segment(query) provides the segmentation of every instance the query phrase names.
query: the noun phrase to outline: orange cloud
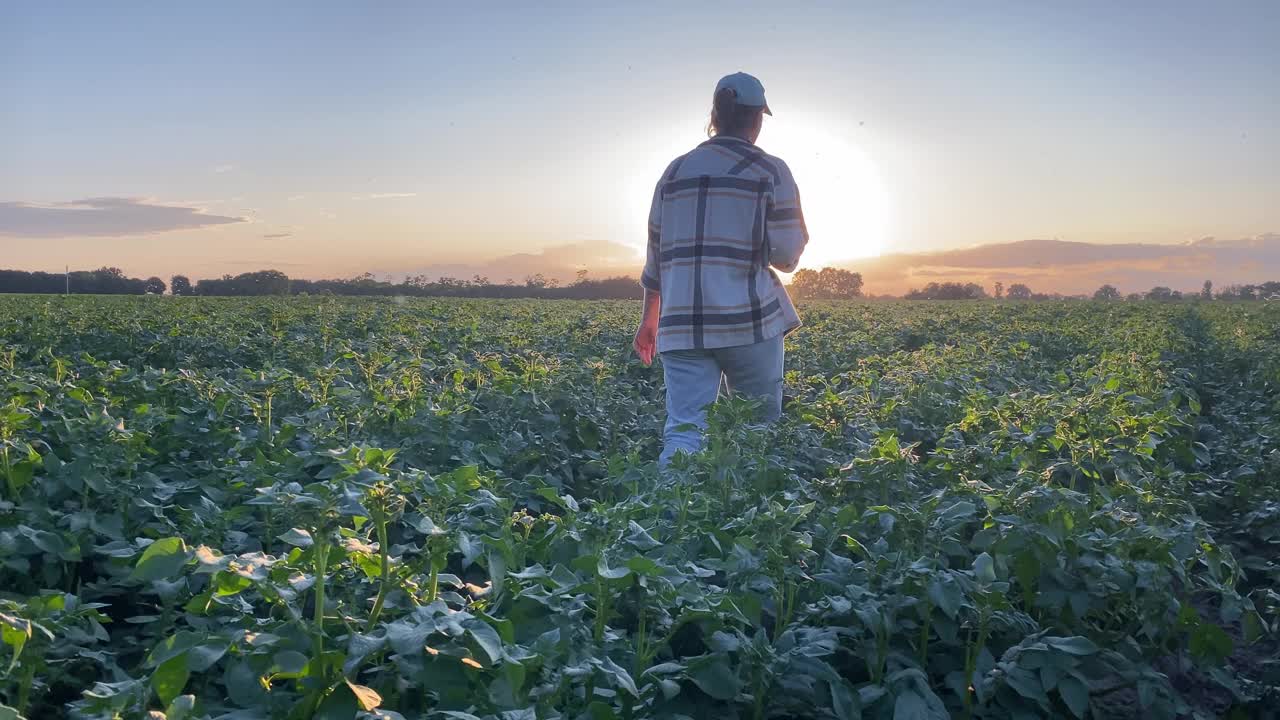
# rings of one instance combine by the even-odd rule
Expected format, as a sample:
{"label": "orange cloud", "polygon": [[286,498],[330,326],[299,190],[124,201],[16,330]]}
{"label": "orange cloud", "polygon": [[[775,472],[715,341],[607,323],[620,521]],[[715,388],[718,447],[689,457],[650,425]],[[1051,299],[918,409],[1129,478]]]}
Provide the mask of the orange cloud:
{"label": "orange cloud", "polygon": [[1102,284],[1111,284],[1129,293],[1160,285],[1181,289],[1198,289],[1207,278],[1220,285],[1261,282],[1280,278],[1280,232],[1233,240],[1207,238],[1183,244],[1130,243],[1126,244],[1098,244],[1052,240],[1030,240],[927,253],[885,255],[840,265],[863,273],[867,291],[878,294],[898,294],[934,281],[978,282],[989,287],[996,282],[1029,284],[1035,291],[1071,294],[1090,293]]}

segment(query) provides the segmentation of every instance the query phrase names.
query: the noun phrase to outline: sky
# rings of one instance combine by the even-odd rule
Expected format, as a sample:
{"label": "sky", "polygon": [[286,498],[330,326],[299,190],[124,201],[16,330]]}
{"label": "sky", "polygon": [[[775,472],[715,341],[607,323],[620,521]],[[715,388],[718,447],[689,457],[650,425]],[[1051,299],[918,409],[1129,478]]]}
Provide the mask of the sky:
{"label": "sky", "polygon": [[[666,162],[702,140],[714,82],[723,74],[743,69],[761,78],[776,116],[768,119],[758,144],[787,161],[797,176],[812,236],[804,265],[872,266],[889,258],[939,258],[958,248],[1039,240],[1112,245],[1265,244],[1247,269],[1266,274],[1280,225],[1280,3],[749,3],[550,3],[546,5],[439,3],[13,3],[0,8],[0,265],[45,270],[114,264],[133,274],[210,276],[273,267],[299,277],[346,277],[364,273],[486,274],[496,281],[534,273],[637,272],[652,187]],[[1243,265],[1219,268],[1228,283]]]}

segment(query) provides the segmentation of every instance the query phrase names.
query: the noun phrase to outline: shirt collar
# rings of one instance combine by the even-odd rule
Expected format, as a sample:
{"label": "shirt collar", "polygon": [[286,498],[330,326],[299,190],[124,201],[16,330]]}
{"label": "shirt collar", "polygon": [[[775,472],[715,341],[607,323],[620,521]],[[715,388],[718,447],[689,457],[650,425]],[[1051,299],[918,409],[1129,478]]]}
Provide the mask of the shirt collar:
{"label": "shirt collar", "polygon": [[707,140],[702,144],[732,144],[745,145],[754,147],[754,144],[744,139],[735,136],[721,135],[717,135]]}

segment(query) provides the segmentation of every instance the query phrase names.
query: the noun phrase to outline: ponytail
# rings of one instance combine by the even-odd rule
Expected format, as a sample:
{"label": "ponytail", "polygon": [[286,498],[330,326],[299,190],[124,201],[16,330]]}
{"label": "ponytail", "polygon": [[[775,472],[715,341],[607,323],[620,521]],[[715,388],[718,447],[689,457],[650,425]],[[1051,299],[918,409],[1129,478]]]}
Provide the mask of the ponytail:
{"label": "ponytail", "polygon": [[752,127],[757,121],[759,115],[763,113],[763,108],[738,104],[734,90],[726,87],[719,90],[715,93],[709,122],[706,131],[709,137],[721,135],[740,133]]}

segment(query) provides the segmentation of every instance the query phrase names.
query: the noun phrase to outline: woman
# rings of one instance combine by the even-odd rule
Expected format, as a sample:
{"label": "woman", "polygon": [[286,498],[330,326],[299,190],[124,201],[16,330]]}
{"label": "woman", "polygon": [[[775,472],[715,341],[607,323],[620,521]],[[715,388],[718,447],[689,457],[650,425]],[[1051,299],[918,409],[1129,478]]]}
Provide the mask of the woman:
{"label": "woman", "polygon": [[787,164],[756,146],[765,114],[771,114],[760,81],[744,72],[723,77],[716,86],[708,133],[710,139],[670,163],[656,186],[649,219],[647,257],[641,281],[645,291],[644,313],[632,347],[647,366],[657,353],[661,356],[667,390],[667,416],[660,465],[665,466],[677,452],[694,453],[702,447],[707,407],[716,399],[723,376],[729,392],[760,399],[764,420],[774,421],[781,413],[785,335],[801,323],[787,292],[772,269],[793,272],[808,239],[796,185]]}

